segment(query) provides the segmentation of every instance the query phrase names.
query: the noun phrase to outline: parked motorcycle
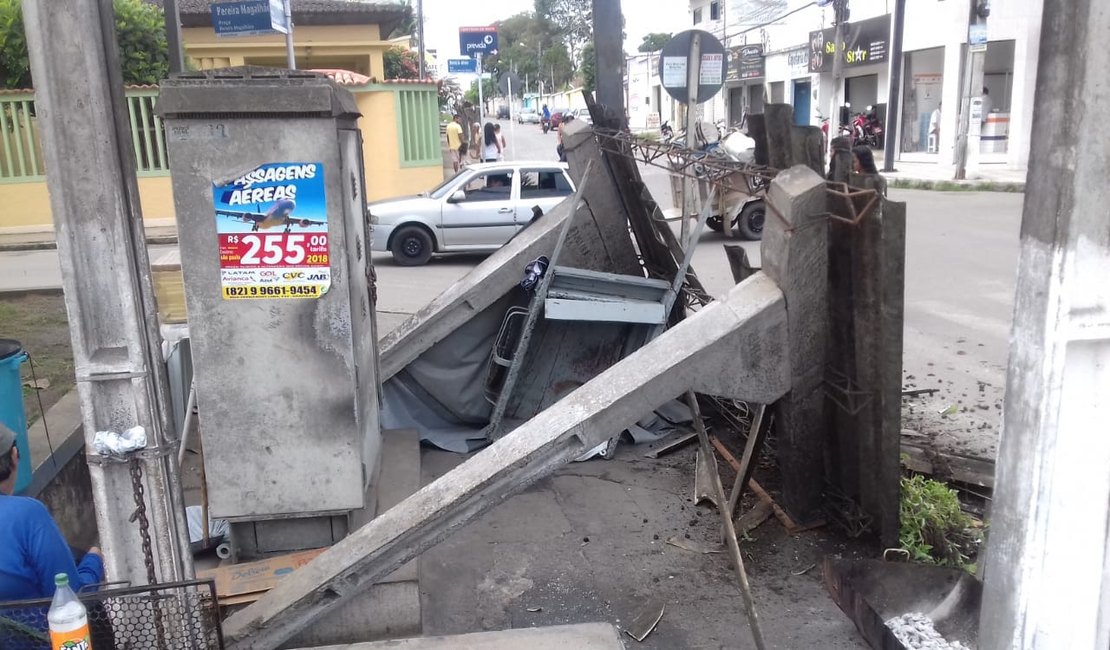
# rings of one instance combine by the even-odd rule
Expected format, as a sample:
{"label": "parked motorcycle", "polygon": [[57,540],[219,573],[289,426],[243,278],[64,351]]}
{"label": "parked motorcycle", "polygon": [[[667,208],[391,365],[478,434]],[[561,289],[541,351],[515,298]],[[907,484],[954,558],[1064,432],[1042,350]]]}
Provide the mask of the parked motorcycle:
{"label": "parked motorcycle", "polygon": [[674,139],[675,135],[673,128],[670,126],[669,121],[664,121],[660,127],[660,132],[661,138],[663,142],[669,142]]}
{"label": "parked motorcycle", "polygon": [[883,134],[883,127],[873,106],[868,105],[864,112],[857,114],[853,120],[852,127],[852,132],[853,144],[862,144],[872,148],[878,148]]}

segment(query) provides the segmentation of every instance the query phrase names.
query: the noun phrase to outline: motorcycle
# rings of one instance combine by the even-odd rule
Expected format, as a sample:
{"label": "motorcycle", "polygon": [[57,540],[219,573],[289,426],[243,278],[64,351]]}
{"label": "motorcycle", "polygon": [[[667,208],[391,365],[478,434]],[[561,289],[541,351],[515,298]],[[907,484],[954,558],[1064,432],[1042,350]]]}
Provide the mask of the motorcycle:
{"label": "motorcycle", "polygon": [[551,129],[551,122],[550,118],[545,117],[541,118],[542,133],[547,134]]}
{"label": "motorcycle", "polygon": [[660,133],[661,137],[664,142],[669,142],[673,140],[675,136],[673,128],[670,126],[669,121],[664,121],[660,127]]}
{"label": "motorcycle", "polygon": [[873,106],[867,106],[865,111],[856,115],[852,123],[852,134],[853,144],[862,144],[872,148],[878,148],[883,134],[883,127]]}

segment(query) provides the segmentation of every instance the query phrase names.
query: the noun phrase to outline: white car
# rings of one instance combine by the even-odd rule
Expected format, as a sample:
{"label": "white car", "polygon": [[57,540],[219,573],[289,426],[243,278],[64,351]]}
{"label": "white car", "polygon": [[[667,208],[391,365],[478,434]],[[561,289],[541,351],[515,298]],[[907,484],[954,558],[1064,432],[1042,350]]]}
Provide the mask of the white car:
{"label": "white car", "polygon": [[532,109],[523,109],[517,113],[517,120],[519,124],[540,124],[541,120],[539,113]]}
{"label": "white car", "polygon": [[426,264],[433,254],[457,252],[493,252],[534,220],[536,206],[545,214],[575,191],[565,163],[512,161],[471,165],[428,192],[420,195],[371,203],[368,207],[372,234],[372,251],[391,252],[398,265],[413,266]]}

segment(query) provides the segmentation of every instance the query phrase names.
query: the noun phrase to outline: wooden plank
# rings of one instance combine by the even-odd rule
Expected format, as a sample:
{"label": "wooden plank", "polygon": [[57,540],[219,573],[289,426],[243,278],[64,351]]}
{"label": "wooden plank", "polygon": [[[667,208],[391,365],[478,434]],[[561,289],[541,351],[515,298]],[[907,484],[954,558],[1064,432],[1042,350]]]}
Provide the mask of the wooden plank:
{"label": "wooden plank", "polygon": [[727,510],[730,517],[734,513],[743,489],[750,479],[753,472],[755,459],[762,448],[763,442],[769,428],[769,416],[765,405],[760,404],[756,407],[742,457],[737,470],[735,479],[728,499]]}
{"label": "wooden plank", "polygon": [[942,481],[954,481],[987,488],[993,490],[995,478],[995,463],[988,459],[951,453],[928,450],[922,446],[903,440],[901,444],[901,452],[904,457],[903,465],[912,471],[930,475]]}

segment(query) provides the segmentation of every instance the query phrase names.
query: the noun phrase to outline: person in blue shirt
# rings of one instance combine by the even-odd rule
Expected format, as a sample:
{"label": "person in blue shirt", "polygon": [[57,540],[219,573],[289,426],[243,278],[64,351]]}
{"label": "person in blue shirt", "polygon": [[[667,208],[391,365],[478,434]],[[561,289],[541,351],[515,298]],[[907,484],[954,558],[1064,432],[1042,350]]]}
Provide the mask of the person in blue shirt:
{"label": "person in blue shirt", "polygon": [[41,502],[31,498],[12,496],[16,480],[19,456],[15,443],[15,433],[0,423],[0,471],[0,581],[0,602],[5,601],[50,598],[54,595],[54,577],[60,573],[67,573],[72,588],[76,590],[103,582],[104,566],[100,550],[95,547],[85,553],[79,564],[75,562],[73,553],[47,509]]}

